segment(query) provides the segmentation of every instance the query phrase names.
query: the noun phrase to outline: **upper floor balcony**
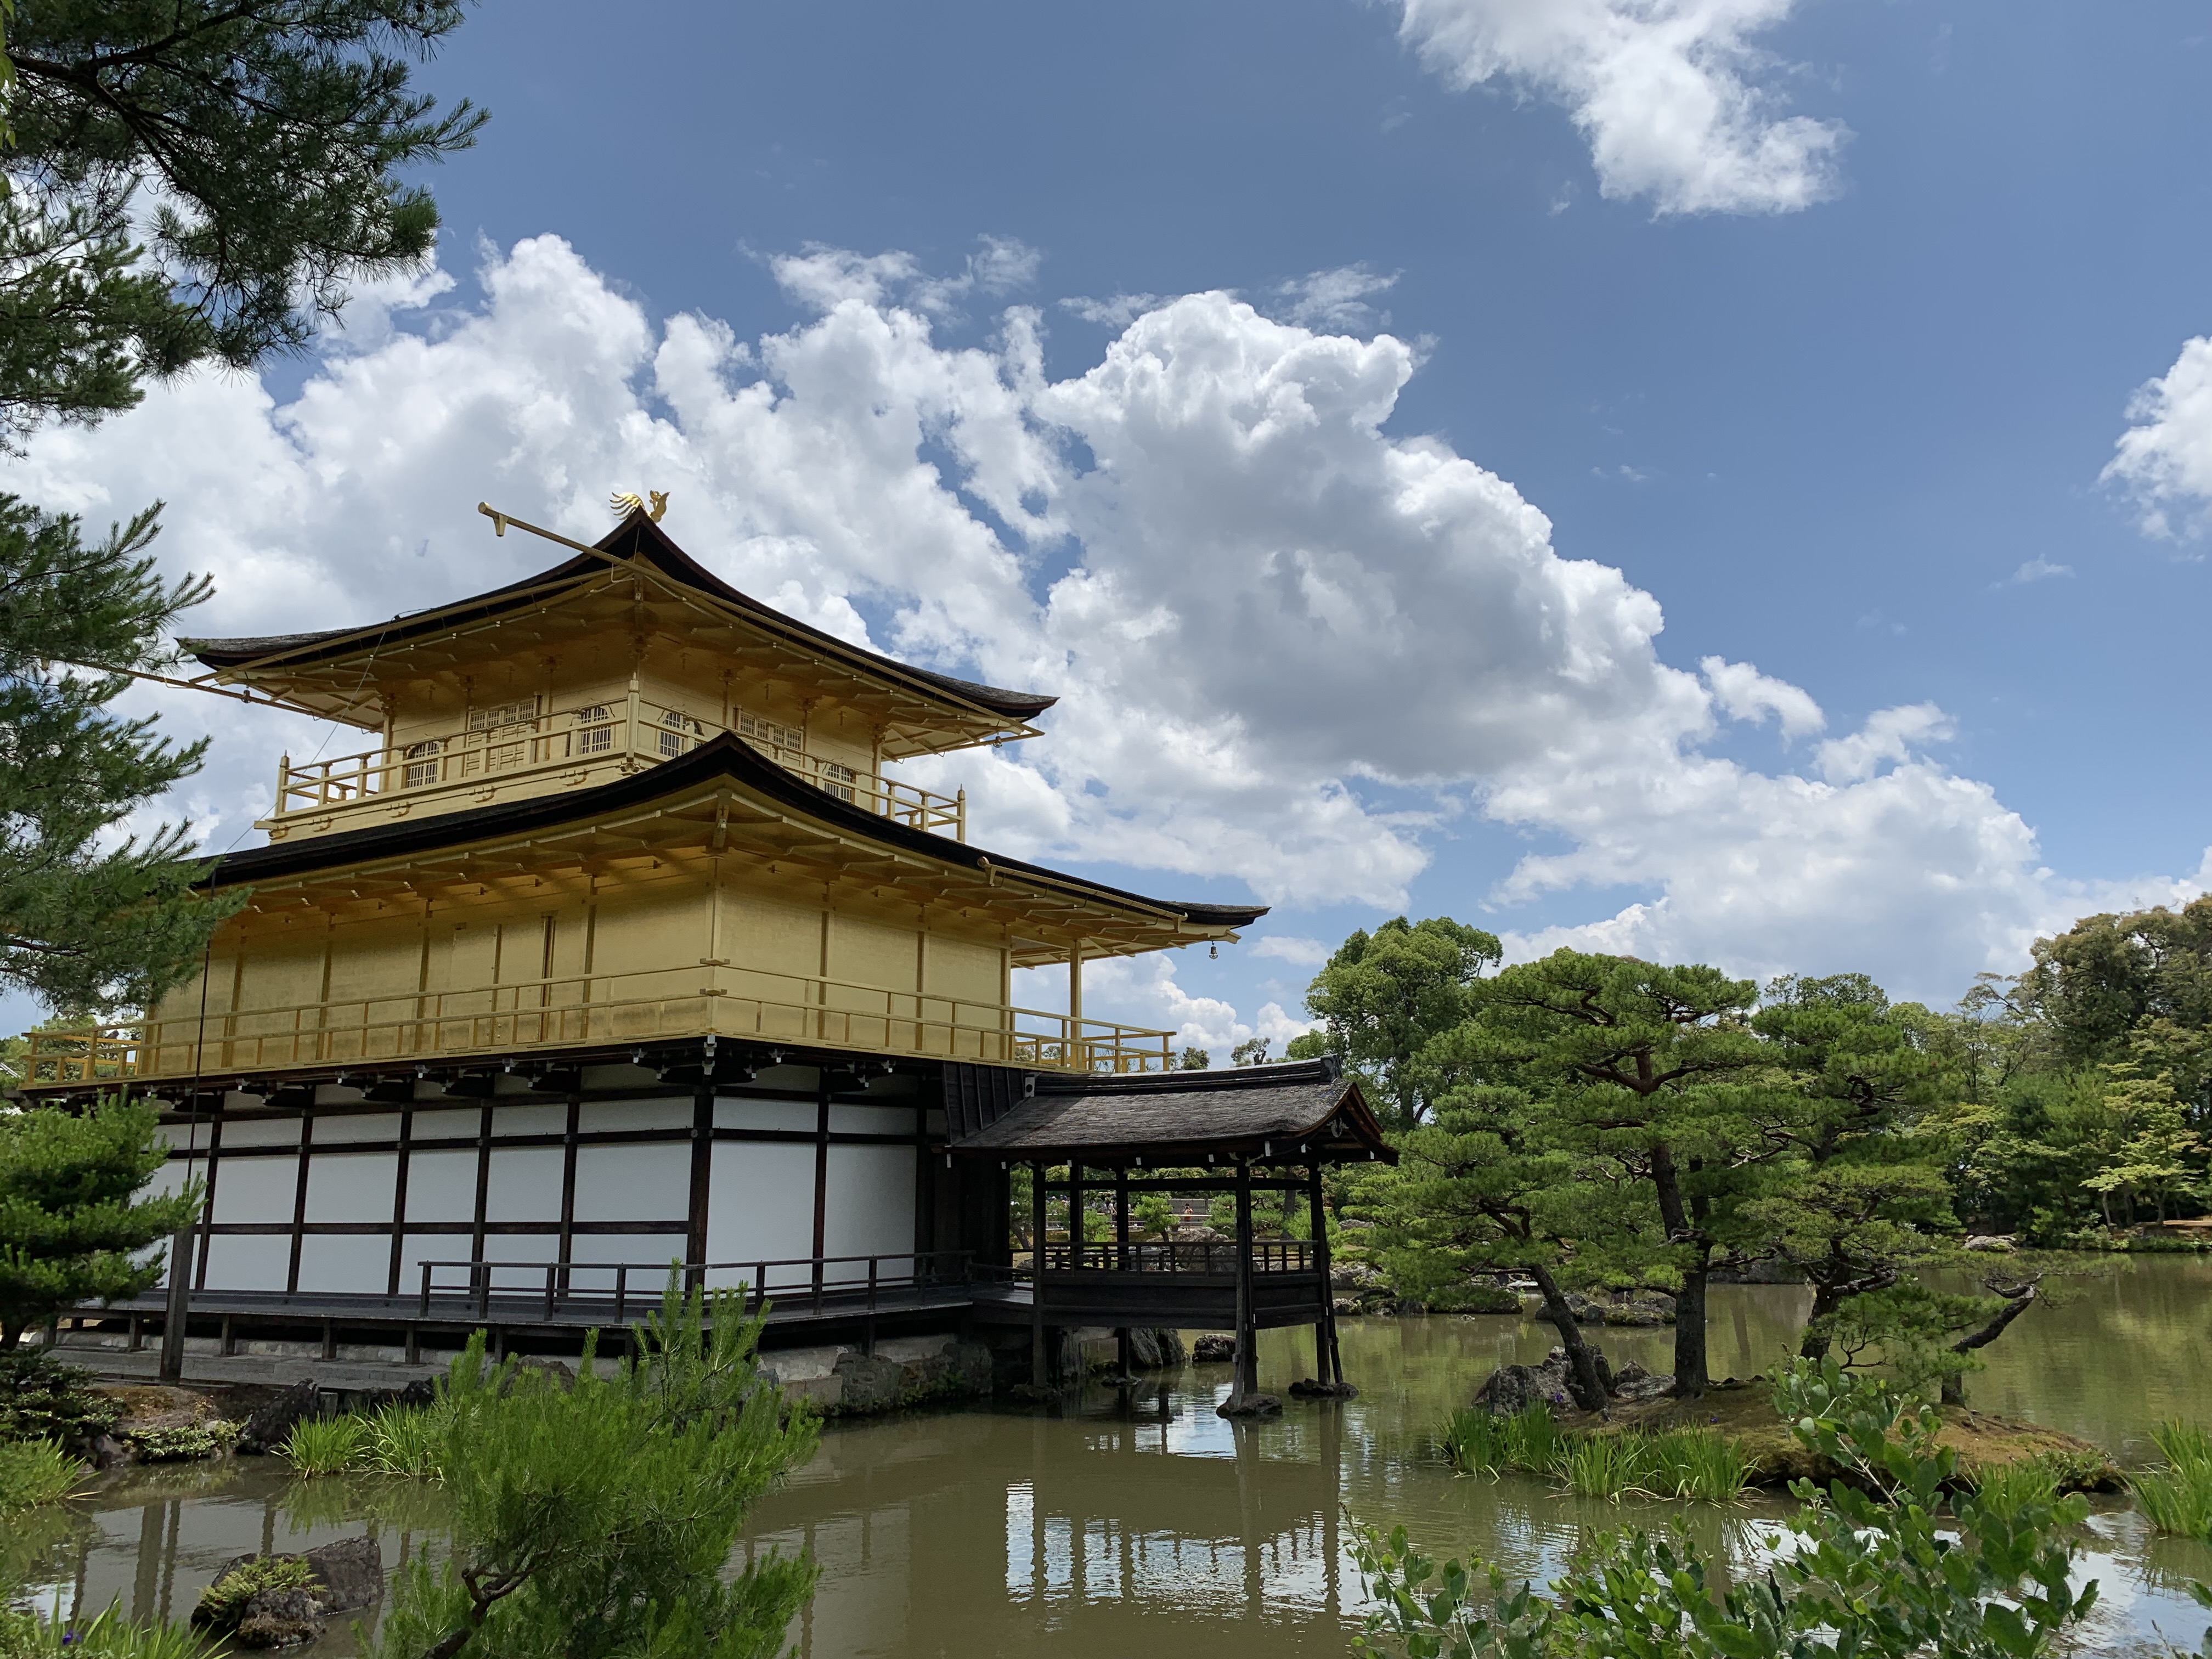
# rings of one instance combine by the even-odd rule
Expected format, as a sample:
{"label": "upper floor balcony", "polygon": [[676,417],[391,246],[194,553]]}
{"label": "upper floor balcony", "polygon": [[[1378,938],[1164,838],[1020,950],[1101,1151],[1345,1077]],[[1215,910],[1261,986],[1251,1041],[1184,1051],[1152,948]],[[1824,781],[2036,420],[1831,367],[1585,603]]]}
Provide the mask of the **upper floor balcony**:
{"label": "upper floor balcony", "polygon": [[850,805],[910,827],[967,842],[965,790],[950,798],[806,750],[800,732],[739,709],[730,726],[650,701],[634,690],[626,697],[538,714],[532,702],[474,711],[455,728],[349,755],[296,763],[287,755],[280,763],[275,809],[260,824],[275,842],[292,835],[362,828],[421,812],[442,812],[603,783],[678,756],[726,730],[807,783]]}

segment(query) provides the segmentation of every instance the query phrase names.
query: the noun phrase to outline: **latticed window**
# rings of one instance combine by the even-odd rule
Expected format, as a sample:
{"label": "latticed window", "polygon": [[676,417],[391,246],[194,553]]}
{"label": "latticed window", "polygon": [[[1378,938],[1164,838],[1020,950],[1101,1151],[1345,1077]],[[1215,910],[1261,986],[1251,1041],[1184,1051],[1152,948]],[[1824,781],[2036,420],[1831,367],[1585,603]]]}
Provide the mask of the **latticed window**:
{"label": "latticed window", "polygon": [[836,763],[821,762],[819,787],[846,803],[854,803],[856,775],[853,769]]}
{"label": "latticed window", "polygon": [[800,729],[783,725],[741,709],[736,712],[736,729],[738,735],[759,746],[803,750],[805,746],[804,735]]}
{"label": "latticed window", "polygon": [[534,697],[473,709],[469,712],[467,729],[472,733],[495,731],[507,726],[533,723],[537,711],[537,704]]}
{"label": "latticed window", "polygon": [[594,705],[571,711],[571,718],[580,729],[575,732],[574,750],[578,754],[593,754],[611,751],[613,746],[613,732],[611,710],[605,705]]}
{"label": "latticed window", "polygon": [[663,757],[677,757],[685,752],[691,741],[703,735],[704,728],[700,721],[678,711],[672,709],[664,712],[662,720],[663,730],[658,734],[659,751]]}
{"label": "latticed window", "polygon": [[439,739],[429,739],[407,745],[403,753],[404,763],[401,787],[410,788],[434,784],[439,780],[441,763],[437,757],[442,753],[443,744]]}

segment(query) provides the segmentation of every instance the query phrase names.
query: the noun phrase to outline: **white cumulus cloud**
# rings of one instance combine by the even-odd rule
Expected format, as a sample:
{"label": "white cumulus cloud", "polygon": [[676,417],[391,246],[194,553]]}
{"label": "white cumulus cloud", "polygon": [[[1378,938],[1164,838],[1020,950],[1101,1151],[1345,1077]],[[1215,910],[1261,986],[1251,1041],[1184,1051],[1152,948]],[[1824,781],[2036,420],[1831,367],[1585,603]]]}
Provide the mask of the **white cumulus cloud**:
{"label": "white cumulus cloud", "polygon": [[2118,440],[2115,455],[2102,471],[2102,480],[2133,498],[2146,534],[2172,542],[2201,538],[2212,525],[2212,336],[2187,340],[2169,371],[2138,389],[2126,411],[2134,424]]}
{"label": "white cumulus cloud", "polygon": [[1601,193],[1612,199],[1649,198],[1660,214],[1788,212],[1802,209],[1835,192],[1837,155],[1849,134],[1842,123],[1786,113],[1774,82],[1781,66],[1754,41],[1789,15],[1796,0],[1401,0],[1401,37],[1415,46],[1423,64],[1461,90],[1497,81],[1563,106],[1589,142]]}
{"label": "white cumulus cloud", "polygon": [[[1809,692],[1718,656],[1687,672],[1662,659],[1661,605],[1612,565],[1560,556],[1546,517],[1509,483],[1438,441],[1389,429],[1419,356],[1406,342],[1273,319],[1223,291],[1145,304],[1080,373],[1046,374],[1038,310],[1007,307],[977,344],[948,343],[933,278],[906,257],[814,249],[771,264],[801,314],[748,339],[719,319],[681,314],[660,326],[556,237],[485,253],[477,295],[459,303],[434,281],[386,295],[387,318],[325,359],[289,402],[235,377],[188,378],[100,428],[40,434],[8,485],[101,523],[158,495],[169,501],[164,564],[215,573],[220,590],[194,632],[270,633],[381,617],[512,580],[560,556],[523,534],[495,540],[472,507],[480,498],[580,537],[604,530],[611,488],[672,490],[667,530],[726,579],[797,617],[917,660],[1062,697],[1041,741],[913,763],[915,781],[969,791],[977,840],[1018,856],[1126,866],[1168,894],[1184,878],[1239,879],[1266,903],[1396,909],[1454,836],[1526,836],[1529,845],[1480,920],[1504,932],[1540,902],[1555,929],[1523,921],[1515,950],[1571,941],[1757,969],[1860,968],[1931,995],[2014,962],[2034,930],[2069,921],[2090,890],[2042,870],[2030,828],[1939,754],[1952,722],[1929,704],[1882,710],[1770,769],[1707,752],[1723,720],[1774,721],[1784,742],[1827,727]],[[215,739],[210,769],[182,800],[222,847],[266,806],[274,751],[349,753],[362,734],[149,689],[131,701]],[[1163,958],[1094,968],[1088,1007],[1175,1029],[1207,1047],[1304,1027],[1273,1004],[1251,1016],[1182,988]],[[1269,935],[1257,954],[1303,965],[1324,953],[1321,940]]]}

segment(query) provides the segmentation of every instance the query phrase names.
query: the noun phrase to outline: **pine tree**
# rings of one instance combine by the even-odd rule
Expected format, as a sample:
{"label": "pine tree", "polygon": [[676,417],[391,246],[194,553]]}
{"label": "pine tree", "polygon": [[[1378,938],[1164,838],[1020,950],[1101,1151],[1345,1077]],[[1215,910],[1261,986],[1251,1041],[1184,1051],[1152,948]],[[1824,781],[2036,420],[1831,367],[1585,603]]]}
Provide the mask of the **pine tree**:
{"label": "pine tree", "polygon": [[443,1413],[440,1462],[452,1526],[452,1548],[435,1565],[419,1553],[398,1578],[375,1646],[385,1659],[646,1659],[648,1655],[770,1659],[814,1586],[815,1565],[768,1552],[737,1574],[725,1576],[750,1504],[812,1452],[817,1429],[805,1413],[790,1413],[753,1360],[762,1319],[743,1317],[732,1292],[679,1294],[673,1273],[659,1314],[635,1331],[640,1352],[604,1378],[587,1353],[573,1385],[563,1387],[543,1372],[486,1365],[481,1332],[453,1364],[436,1408]]}
{"label": "pine tree", "polygon": [[151,1107],[109,1097],[82,1115],[56,1108],[0,1114],[0,1353],[14,1353],[22,1334],[62,1309],[92,1301],[111,1301],[140,1294],[162,1277],[163,1257],[145,1253],[190,1221],[201,1202],[198,1182],[172,1194],[140,1197],[141,1190],[167,1159],[167,1146],[156,1139],[157,1114]]}
{"label": "pine tree", "polygon": [[[465,148],[483,118],[465,101],[441,115],[410,84],[407,57],[431,51],[463,18],[459,0],[36,0],[9,24],[6,152],[0,155],[0,450],[50,421],[89,423],[138,403],[147,382],[211,359],[240,369],[306,345],[354,280],[415,268],[434,246],[437,214],[426,191],[398,182],[396,170]],[[223,912],[193,900],[176,858],[190,838],[181,824],[103,852],[94,836],[197,769],[200,750],[171,748],[146,721],[119,720],[105,711],[134,672],[158,672],[173,659],[164,639],[180,612],[207,596],[204,581],[160,582],[147,556],[159,504],[88,544],[76,520],[0,496],[0,977],[75,1012],[108,1011],[147,1002],[185,975]]]}

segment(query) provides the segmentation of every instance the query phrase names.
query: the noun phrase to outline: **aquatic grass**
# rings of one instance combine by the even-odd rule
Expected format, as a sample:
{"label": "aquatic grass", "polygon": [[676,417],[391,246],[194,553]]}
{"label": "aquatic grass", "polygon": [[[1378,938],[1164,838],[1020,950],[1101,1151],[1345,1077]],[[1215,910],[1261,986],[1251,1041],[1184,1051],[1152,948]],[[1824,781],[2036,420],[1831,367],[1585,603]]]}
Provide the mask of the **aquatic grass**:
{"label": "aquatic grass", "polygon": [[1647,1462],[1647,1446],[1631,1435],[1586,1435],[1574,1437],[1566,1441],[1558,1472],[1571,1491],[1616,1502],[1632,1491],[1642,1490]]}
{"label": "aquatic grass", "polygon": [[1478,1406],[1457,1409],[1448,1420],[1441,1437],[1441,1444],[1453,1467],[1461,1473],[1497,1474],[1511,1462],[1508,1421]]}
{"label": "aquatic grass", "polygon": [[275,1556],[253,1559],[223,1573],[203,1591],[195,1607],[195,1619],[220,1631],[235,1627],[247,1601],[264,1592],[305,1589],[316,1582],[314,1568],[300,1556]]}
{"label": "aquatic grass", "polygon": [[58,1503],[77,1492],[87,1472],[86,1467],[50,1440],[34,1439],[0,1443],[0,1514]]}
{"label": "aquatic grass", "polygon": [[1565,1436],[1548,1406],[1534,1402],[1504,1421],[1507,1462],[1510,1467],[1540,1475],[1555,1474],[1563,1450]]}
{"label": "aquatic grass", "polygon": [[1747,1486],[1751,1464],[1736,1443],[1707,1428],[1681,1428],[1641,1436],[1638,1454],[1643,1468],[1638,1485],[1655,1496],[1716,1504],[1733,1502]]}
{"label": "aquatic grass", "polygon": [[2171,1421],[2160,1424],[2151,1437],[2167,1462],[2166,1468],[2137,1474],[2131,1480],[2139,1504],[2159,1532],[2212,1540],[2212,1432],[2202,1425]]}
{"label": "aquatic grass", "polygon": [[1970,1473],[1976,1505],[1994,1516],[2009,1520],[2027,1506],[2051,1504],[2057,1497],[2066,1471],[2062,1459],[2039,1456],[1973,1468]]}
{"label": "aquatic grass", "polygon": [[357,1416],[342,1415],[302,1419],[295,1425],[278,1454],[302,1475],[317,1477],[332,1475],[365,1467],[364,1455],[368,1443],[368,1424]]}
{"label": "aquatic grass", "polygon": [[136,1621],[124,1615],[118,1603],[90,1619],[52,1623],[31,1612],[0,1607],[0,1653],[10,1659],[219,1659],[228,1650],[182,1624]]}
{"label": "aquatic grass", "polygon": [[428,1481],[442,1480],[446,1435],[452,1419],[451,1408],[441,1403],[419,1407],[388,1403],[367,1419],[367,1467],[379,1473]]}

